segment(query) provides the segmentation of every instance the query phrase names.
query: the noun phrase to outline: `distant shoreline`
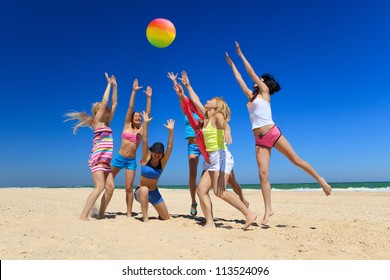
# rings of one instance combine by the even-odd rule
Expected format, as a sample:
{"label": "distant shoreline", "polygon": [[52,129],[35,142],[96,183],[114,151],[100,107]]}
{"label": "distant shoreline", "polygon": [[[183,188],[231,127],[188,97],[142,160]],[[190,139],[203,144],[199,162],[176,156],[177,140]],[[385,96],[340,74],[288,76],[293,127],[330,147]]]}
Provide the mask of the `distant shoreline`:
{"label": "distant shoreline", "polygon": [[[390,181],[380,181],[378,182],[343,182],[331,183],[333,190],[338,191],[382,191],[386,192],[390,191]],[[282,184],[271,184],[272,190],[277,191],[322,191],[317,183],[286,183]],[[0,187],[1,188],[43,188],[56,189],[65,188],[69,189],[88,188],[93,188],[93,185],[81,185],[79,186],[9,186],[11,187],[6,186]],[[160,189],[181,190],[188,190],[188,185],[160,185],[159,187]],[[241,188],[245,190],[259,190],[261,185],[257,184],[241,184]],[[125,189],[125,186],[119,185],[114,188],[119,189]]]}

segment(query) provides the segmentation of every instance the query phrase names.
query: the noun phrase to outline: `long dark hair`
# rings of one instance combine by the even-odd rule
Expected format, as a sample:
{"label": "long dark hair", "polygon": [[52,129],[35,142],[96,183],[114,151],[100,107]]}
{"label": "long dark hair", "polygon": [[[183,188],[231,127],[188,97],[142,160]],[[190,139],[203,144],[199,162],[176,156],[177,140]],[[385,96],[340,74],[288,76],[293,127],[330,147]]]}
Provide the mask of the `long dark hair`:
{"label": "long dark hair", "polygon": [[262,78],[264,83],[265,83],[269,90],[269,94],[271,95],[279,91],[281,88],[280,84],[278,83],[272,75],[268,73],[264,73],[261,77]]}

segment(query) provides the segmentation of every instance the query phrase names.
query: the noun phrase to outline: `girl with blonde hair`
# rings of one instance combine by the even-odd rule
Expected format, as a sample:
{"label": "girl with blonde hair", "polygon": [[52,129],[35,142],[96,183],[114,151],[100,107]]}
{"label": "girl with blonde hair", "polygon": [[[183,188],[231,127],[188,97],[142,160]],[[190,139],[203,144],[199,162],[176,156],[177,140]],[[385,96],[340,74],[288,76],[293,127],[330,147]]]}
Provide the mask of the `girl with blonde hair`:
{"label": "girl with blonde hair", "polygon": [[[197,213],[196,190],[197,169],[201,152],[198,146],[198,141],[201,139],[197,139],[196,134],[189,120],[182,107],[180,106],[184,116],[185,130],[185,138],[187,139],[189,176],[188,183],[190,191],[191,201],[191,205],[190,214],[196,217]],[[249,208],[249,202],[245,199],[240,185],[237,181],[232,170],[227,183],[240,198],[244,203]],[[178,74],[174,74],[173,72],[168,72],[167,76],[173,83],[174,87],[177,83],[177,78]],[[186,98],[187,98],[181,90],[175,93],[177,93],[181,106]],[[193,112],[192,115],[196,122],[200,121],[199,120],[199,116]]]}
{"label": "girl with blonde hair", "polygon": [[[198,109],[205,117],[202,132],[203,132],[207,151],[210,159],[210,163],[203,161],[203,167],[204,173],[198,185],[197,192],[206,221],[205,227],[215,227],[212,209],[212,203],[209,193],[210,189],[213,189],[214,194],[218,197],[227,202],[238,210],[244,215],[246,220],[243,229],[247,229],[256,219],[256,214],[250,211],[242,201],[234,194],[226,190],[226,185],[230,174],[234,165],[234,160],[226,145],[232,143],[230,128],[228,122],[230,119],[230,109],[226,102],[221,98],[215,97],[207,101],[203,106],[198,96],[190,84],[187,73],[183,70],[181,81],[187,89],[192,101]],[[176,84],[174,88],[177,92],[183,90],[180,84]]]}
{"label": "girl with blonde hair", "polygon": [[[110,127],[111,122],[117,107],[117,86],[116,79],[112,74],[111,79],[106,72],[107,85],[101,102],[94,103],[92,109],[92,116],[90,116],[85,112],[71,112],[64,115],[69,118],[64,121],[74,120],[78,120],[73,130],[74,135],[80,126],[87,126],[93,128],[94,132],[93,146],[88,162],[91,170],[94,183],[94,189],[87,198],[85,205],[80,217],[81,220],[88,220],[89,213],[97,199],[104,189],[108,186],[114,186],[114,181],[112,176],[110,163],[112,158],[113,144],[112,131]],[[112,88],[112,98],[111,107],[108,106],[111,88]],[[104,205],[104,197],[103,195],[101,205]]]}

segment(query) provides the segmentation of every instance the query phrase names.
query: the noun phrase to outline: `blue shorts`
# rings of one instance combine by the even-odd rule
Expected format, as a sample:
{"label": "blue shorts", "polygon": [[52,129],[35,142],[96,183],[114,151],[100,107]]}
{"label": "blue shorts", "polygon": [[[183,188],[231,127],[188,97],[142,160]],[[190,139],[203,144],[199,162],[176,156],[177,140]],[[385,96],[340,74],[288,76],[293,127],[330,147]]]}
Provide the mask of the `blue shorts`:
{"label": "blue shorts", "polygon": [[[161,195],[161,194],[158,189],[152,190],[154,191],[149,191],[148,196],[148,200],[152,205],[156,205],[160,203],[164,202],[164,200]],[[139,189],[139,187],[137,187],[134,193],[134,198],[139,202],[137,198],[137,192]]]}
{"label": "blue shorts", "polygon": [[122,169],[125,168],[131,170],[136,170],[137,165],[136,160],[135,158],[128,158],[124,157],[118,153],[113,158],[111,162],[111,165],[116,168]]}
{"label": "blue shorts", "polygon": [[199,149],[197,144],[188,144],[188,155],[193,155],[200,156],[201,154],[200,150]]}

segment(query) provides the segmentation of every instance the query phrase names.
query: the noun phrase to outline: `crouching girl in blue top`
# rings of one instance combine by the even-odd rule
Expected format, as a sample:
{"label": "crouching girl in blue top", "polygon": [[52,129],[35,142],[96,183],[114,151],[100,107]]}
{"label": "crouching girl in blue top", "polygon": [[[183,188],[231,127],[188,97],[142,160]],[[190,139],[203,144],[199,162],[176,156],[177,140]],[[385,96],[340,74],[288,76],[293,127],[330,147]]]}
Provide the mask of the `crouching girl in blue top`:
{"label": "crouching girl in blue top", "polygon": [[170,157],[173,146],[173,140],[174,120],[170,118],[164,126],[169,130],[168,142],[166,150],[164,154],[164,145],[159,142],[154,143],[149,149],[148,142],[148,131],[149,123],[152,119],[143,111],[142,116],[144,120],[143,126],[142,143],[141,173],[139,186],[135,189],[135,199],[140,203],[144,222],[148,222],[148,207],[149,201],[154,207],[159,215],[159,219],[164,220],[168,220],[170,217],[165,203],[157,187],[158,180],[162,173]]}

